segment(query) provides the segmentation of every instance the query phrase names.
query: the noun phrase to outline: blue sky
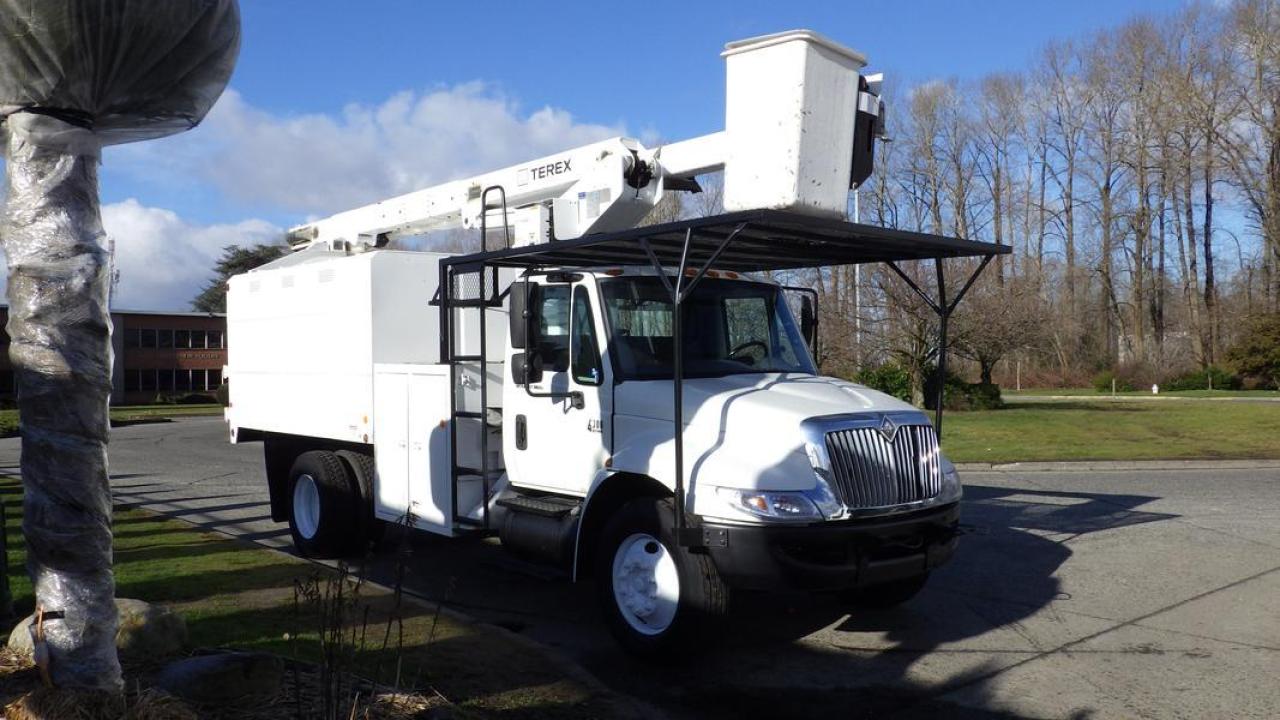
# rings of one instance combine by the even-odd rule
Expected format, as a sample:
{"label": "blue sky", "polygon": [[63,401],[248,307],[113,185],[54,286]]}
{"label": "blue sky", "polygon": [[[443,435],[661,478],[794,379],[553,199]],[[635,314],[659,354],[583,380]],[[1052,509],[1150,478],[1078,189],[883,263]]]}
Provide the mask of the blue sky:
{"label": "blue sky", "polygon": [[[1178,0],[958,1],[566,3],[441,3],[405,0],[242,0],[243,48],[231,88],[203,126],[190,133],[155,142],[107,149],[102,176],[104,220],[121,256],[121,305],[142,308],[182,308],[222,244],[267,240],[282,227],[386,196],[619,133],[676,140],[721,129],[723,108],[723,62],[718,53],[726,41],[797,27],[810,28],[867,53],[873,67],[908,83],[943,77],[972,78],[989,72],[1024,68],[1047,40],[1082,36],[1143,13],[1163,14],[1182,5]],[[163,280],[153,276],[162,263],[181,263],[185,270]]]}

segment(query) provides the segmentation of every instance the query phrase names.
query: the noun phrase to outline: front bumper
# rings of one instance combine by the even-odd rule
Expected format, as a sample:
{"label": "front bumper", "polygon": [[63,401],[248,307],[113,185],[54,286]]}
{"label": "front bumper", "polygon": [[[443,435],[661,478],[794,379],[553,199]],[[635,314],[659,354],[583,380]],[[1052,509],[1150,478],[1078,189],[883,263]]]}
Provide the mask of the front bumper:
{"label": "front bumper", "polygon": [[724,534],[724,544],[707,548],[722,578],[732,587],[751,589],[771,589],[838,590],[875,585],[920,575],[946,562],[955,551],[959,530],[959,503],[913,513],[885,518],[869,518],[800,526],[750,526],[704,523],[705,527]]}

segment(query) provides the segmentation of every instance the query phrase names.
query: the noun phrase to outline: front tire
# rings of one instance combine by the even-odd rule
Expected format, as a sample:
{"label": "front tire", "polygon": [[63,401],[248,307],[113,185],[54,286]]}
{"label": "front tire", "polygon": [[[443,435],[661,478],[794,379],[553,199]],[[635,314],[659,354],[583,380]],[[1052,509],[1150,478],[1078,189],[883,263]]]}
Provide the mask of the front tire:
{"label": "front tire", "polygon": [[298,456],[290,470],[290,527],[294,545],[303,556],[313,558],[335,558],[348,553],[361,544],[361,495],[355,479],[344,463],[335,453],[328,451],[308,451]]}
{"label": "front tire", "polygon": [[692,553],[675,541],[672,501],[640,497],[622,506],[607,523],[603,530],[596,568],[597,590],[607,625],[619,643],[629,652],[644,657],[651,657],[688,643],[706,626],[706,618],[725,613],[728,603],[728,590],[708,555]]}

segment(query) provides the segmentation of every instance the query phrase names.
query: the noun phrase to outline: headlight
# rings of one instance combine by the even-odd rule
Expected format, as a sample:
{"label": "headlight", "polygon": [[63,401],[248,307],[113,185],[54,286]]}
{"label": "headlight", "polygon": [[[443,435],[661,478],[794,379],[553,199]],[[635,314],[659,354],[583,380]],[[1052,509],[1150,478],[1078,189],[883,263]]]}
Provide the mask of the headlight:
{"label": "headlight", "polygon": [[827,520],[842,519],[846,514],[847,510],[844,504],[836,498],[831,490],[831,474],[829,468],[829,462],[825,448],[818,444],[810,442],[806,444],[806,453],[815,476],[816,482],[815,488],[805,493],[816,505]]}
{"label": "headlight", "polygon": [[817,507],[824,517],[829,520],[842,518],[846,513],[845,505],[835,497],[825,479],[820,474],[815,488],[804,493]]}
{"label": "headlight", "polygon": [[822,515],[813,501],[803,492],[789,491],[775,492],[771,491],[745,490],[721,487],[716,490],[718,496],[736,510],[758,517],[773,520],[822,520]]}
{"label": "headlight", "polygon": [[941,460],[942,478],[942,485],[940,493],[941,497],[949,499],[959,499],[963,493],[958,471],[952,462],[944,457]]}

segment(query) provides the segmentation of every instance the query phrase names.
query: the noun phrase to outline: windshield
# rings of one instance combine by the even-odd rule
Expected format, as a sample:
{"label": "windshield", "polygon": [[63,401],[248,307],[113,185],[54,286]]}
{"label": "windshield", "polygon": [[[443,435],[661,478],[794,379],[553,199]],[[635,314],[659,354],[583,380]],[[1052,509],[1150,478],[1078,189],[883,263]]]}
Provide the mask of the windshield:
{"label": "windshield", "polygon": [[[815,370],[800,333],[777,287],[761,283],[703,278],[683,305],[684,372],[686,377],[711,377],[745,373],[796,372],[813,374]],[[620,380],[668,379],[672,377],[672,319],[670,295],[658,277],[606,279],[600,285],[611,337],[610,348]]]}

